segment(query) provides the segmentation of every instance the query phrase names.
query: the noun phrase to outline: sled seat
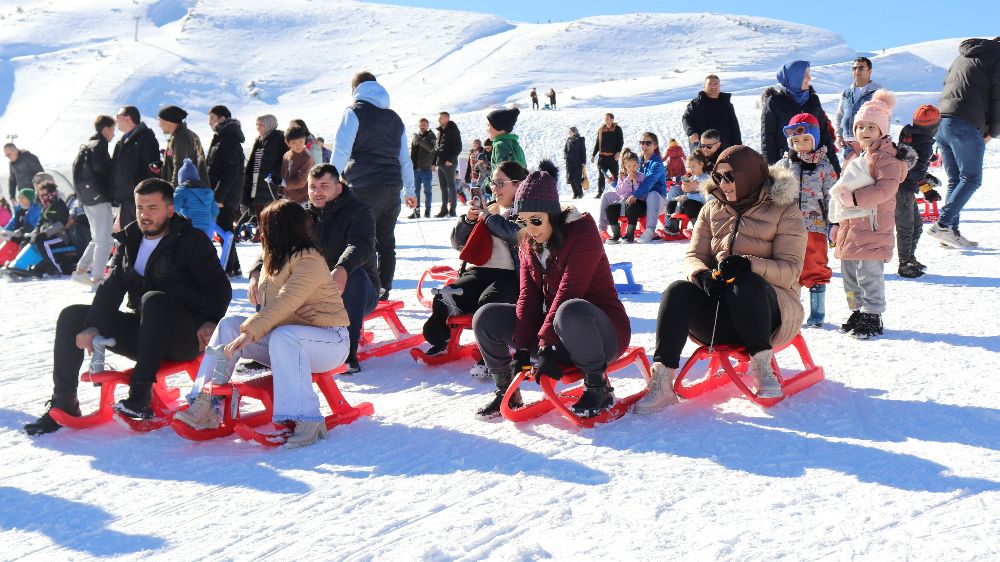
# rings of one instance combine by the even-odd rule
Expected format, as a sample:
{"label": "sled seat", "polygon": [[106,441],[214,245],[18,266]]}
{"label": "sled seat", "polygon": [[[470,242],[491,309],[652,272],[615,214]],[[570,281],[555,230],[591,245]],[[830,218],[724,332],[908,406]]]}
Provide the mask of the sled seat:
{"label": "sled seat", "polygon": [[[555,409],[568,420],[578,426],[588,428],[617,419],[625,415],[632,406],[645,395],[650,377],[650,365],[643,347],[629,347],[625,353],[608,365],[607,376],[633,365],[637,367],[647,384],[638,392],[623,398],[617,398],[611,408],[595,416],[587,418],[580,417],[573,412],[571,407],[580,397],[584,390],[582,384],[556,392],[556,381],[548,377],[544,377],[540,385],[544,395],[542,399],[515,409],[510,408],[509,401],[512,394],[527,380],[535,380],[534,370],[517,374],[506,392],[501,405],[501,414],[507,420],[514,422],[522,422],[532,420]],[[559,384],[570,385],[583,380],[583,374],[575,367],[564,368]]]}
{"label": "sled seat", "polygon": [[[693,353],[676,376],[674,383],[674,392],[682,398],[691,399],[731,382],[736,385],[747,398],[764,407],[769,407],[823,380],[824,372],[822,367],[815,365],[804,339],[800,332],[788,343],[775,350],[772,368],[781,384],[782,396],[775,398],[759,398],[749,387],[743,379],[744,375],[749,376],[750,358],[743,346],[717,345],[711,352],[708,346],[702,345]],[[776,359],[778,353],[792,346],[798,353],[803,366],[802,370],[789,376],[782,375]],[[706,376],[693,384],[685,385],[685,379],[689,377],[694,366],[706,358],[709,362]]]}
{"label": "sled seat", "polygon": [[[446,352],[433,356],[428,356],[424,350],[417,348],[410,349],[411,356],[416,362],[431,366],[469,358],[479,361],[481,357],[477,343],[461,344],[461,336],[465,330],[471,330],[472,324],[472,313],[449,317],[447,321],[450,333],[448,346]],[[425,280],[438,281],[444,285],[448,285],[458,278],[458,271],[448,265],[438,265],[430,268],[425,271],[418,282],[417,291],[417,298],[426,308],[431,308],[433,304],[433,297],[427,299],[423,292]]]}
{"label": "sled seat", "polygon": [[916,199],[917,204],[922,206],[921,216],[924,223],[933,223],[938,221],[940,217],[937,201],[929,202],[921,197]]}
{"label": "sled seat", "polygon": [[643,292],[643,285],[636,283],[633,276],[632,268],[633,266],[632,262],[619,262],[610,265],[612,276],[615,271],[622,271],[626,279],[626,283],[615,283],[615,288],[619,294],[638,294]]}
{"label": "sled seat", "polygon": [[379,301],[374,311],[364,317],[366,323],[380,320],[385,322],[393,334],[393,340],[375,343],[375,334],[369,330],[362,330],[357,357],[360,362],[373,357],[383,357],[419,345],[425,341],[421,334],[411,334],[402,323],[397,312],[405,306],[404,301],[392,300],[390,301]]}
{"label": "sled seat", "polygon": [[657,236],[662,240],[667,241],[688,241],[691,237],[691,232],[689,228],[689,217],[681,213],[675,213],[669,216],[672,219],[676,219],[680,221],[680,229],[678,234],[674,235],[668,234],[665,229],[667,222],[667,218],[665,214],[660,215],[659,220],[665,226],[656,231]]}
{"label": "sled seat", "polygon": [[[120,415],[116,417],[133,431],[146,432],[166,426],[175,411],[186,405],[185,401],[180,398],[180,390],[175,387],[168,387],[166,383],[167,377],[185,372],[193,381],[196,377],[201,360],[201,356],[193,360],[186,362],[163,361],[157,373],[152,390],[152,400],[151,405],[155,417],[148,420],[136,420]],[[133,368],[122,371],[84,372],[80,377],[81,382],[89,382],[101,388],[98,409],[94,412],[78,417],[70,415],[57,407],[50,410],[50,415],[56,422],[65,427],[80,429],[91,427],[108,422],[114,418],[115,390],[120,385],[129,386],[131,379]]]}

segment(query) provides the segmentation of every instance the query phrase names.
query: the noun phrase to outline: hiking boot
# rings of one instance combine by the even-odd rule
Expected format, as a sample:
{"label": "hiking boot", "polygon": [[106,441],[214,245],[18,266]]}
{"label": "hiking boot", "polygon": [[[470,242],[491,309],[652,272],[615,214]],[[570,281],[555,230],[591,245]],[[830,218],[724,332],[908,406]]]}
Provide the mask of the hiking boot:
{"label": "hiking boot", "polygon": [[961,236],[957,228],[951,228],[944,226],[939,223],[935,223],[927,230],[927,234],[939,240],[944,246],[959,249],[978,246],[979,245]]}
{"label": "hiking boot", "polygon": [[825,318],[825,295],[826,285],[814,285],[810,290],[809,294],[810,298],[810,315],[804,324],[808,327],[821,327]]}
{"label": "hiking boot", "polygon": [[408,219],[416,219],[420,218],[420,214],[418,210],[414,209],[411,214],[406,217]]}
{"label": "hiking boot", "polygon": [[442,209],[435,215],[435,218],[443,218],[448,216],[448,212],[447,209]]}
{"label": "hiking boot", "polygon": [[32,436],[45,434],[54,432],[63,427],[50,416],[50,412],[52,408],[58,408],[75,417],[80,417],[81,413],[76,393],[57,394],[53,394],[52,398],[46,402],[47,408],[44,414],[35,421],[25,425],[24,430],[27,434]]}
{"label": "hiking boot", "polygon": [[880,314],[868,313],[862,313],[857,325],[851,334],[854,338],[861,340],[866,340],[883,334],[883,326]]}
{"label": "hiking boot", "polygon": [[[476,412],[476,417],[484,420],[498,418],[501,414],[501,407],[503,398],[506,390],[496,390],[494,396],[490,403]],[[519,389],[513,393],[508,402],[509,407],[515,409],[524,406]]]}
{"label": "hiking boot", "polygon": [[772,364],[773,354],[773,350],[769,349],[758,352],[751,357],[751,365],[752,377],[756,388],[755,393],[758,398],[777,398],[782,396],[782,391],[781,386],[773,370]]}
{"label": "hiking boot", "polygon": [[572,407],[573,412],[578,416],[586,418],[593,417],[610,408],[614,402],[613,388],[608,383],[601,374],[601,380],[596,383],[592,382],[585,382],[585,389],[580,398]]}
{"label": "hiking boot", "polygon": [[906,263],[899,266],[898,273],[899,276],[905,278],[916,278],[920,277],[924,275],[924,271],[918,267],[911,263]]}
{"label": "hiking boot", "polygon": [[214,429],[219,427],[221,423],[221,417],[215,406],[214,400],[212,395],[206,392],[201,392],[197,396],[192,404],[186,410],[176,413],[173,419],[178,420],[194,429],[199,430]]}
{"label": "hiking boot", "polygon": [[358,360],[356,357],[351,356],[347,358],[345,362],[347,369],[344,374],[347,375],[354,375],[360,373],[362,369]]}
{"label": "hiking boot", "polygon": [[851,333],[857,326],[862,314],[859,309],[851,312],[851,314],[847,321],[839,327],[839,333]]}
{"label": "hiking boot", "polygon": [[294,432],[288,436],[283,445],[286,448],[297,448],[314,444],[317,440],[326,438],[327,434],[327,429],[325,420],[315,422],[303,421],[296,422]]}
{"label": "hiking boot", "polygon": [[910,265],[915,267],[921,270],[921,271],[925,271],[927,268],[927,266],[918,261],[914,258],[910,258],[907,263]]}
{"label": "hiking boot", "polygon": [[651,369],[651,377],[647,387],[647,394],[635,404],[633,412],[637,414],[649,414],[660,410],[672,404],[676,404],[678,400],[673,390],[675,369],[668,368],[660,362],[654,362]]}

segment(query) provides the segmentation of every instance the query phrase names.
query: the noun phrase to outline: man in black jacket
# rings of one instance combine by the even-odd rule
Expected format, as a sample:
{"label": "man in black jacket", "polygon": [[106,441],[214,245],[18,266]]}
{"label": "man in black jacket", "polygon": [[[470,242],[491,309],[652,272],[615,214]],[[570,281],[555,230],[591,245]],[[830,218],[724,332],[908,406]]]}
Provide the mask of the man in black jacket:
{"label": "man in black jacket", "polygon": [[443,217],[447,216],[456,217],[457,193],[455,187],[455,171],[458,161],[458,157],[462,150],[462,143],[460,131],[456,124],[450,120],[450,113],[441,111],[438,118],[439,125],[435,158],[438,174],[439,187],[442,197],[442,206],[436,217]]}
{"label": "man in black jacket", "polygon": [[697,148],[701,134],[710,129],[719,131],[721,145],[719,151],[720,153],[730,146],[742,144],[741,131],[734,107],[731,102],[731,93],[721,93],[721,83],[718,76],[711,74],[705,78],[703,90],[693,99],[689,103],[682,118],[682,124],[688,137],[690,150]]}
{"label": "man in black jacket", "polygon": [[[372,312],[378,303],[379,291],[374,244],[376,226],[373,210],[356,197],[352,190],[341,182],[337,169],[331,163],[313,166],[308,175],[309,212],[312,216],[315,237],[321,248],[331,271],[331,281],[341,294],[349,319],[350,352],[347,361],[349,375],[361,371],[356,354],[364,317]],[[260,258],[250,274],[250,300],[256,304],[256,284],[263,261]],[[295,312],[298,316],[308,319],[314,314],[308,304]]]}
{"label": "man in black jacket", "polygon": [[[231,118],[231,111],[225,106],[219,105],[212,108],[209,113],[209,124],[214,133],[207,155],[207,164],[210,186],[214,191],[216,204],[220,207],[216,222],[223,231],[232,232],[234,224],[239,217],[240,203],[243,195],[244,171],[244,155],[242,143],[246,140],[239,121]],[[241,276],[241,268],[235,251],[231,251],[225,272],[230,276]]]}
{"label": "man in black jacket", "polygon": [[73,166],[73,180],[79,204],[83,205],[90,232],[90,241],[86,248],[80,248],[82,253],[72,277],[76,281],[90,285],[103,281],[106,265],[111,255],[113,240],[111,236],[114,219],[110,181],[111,159],[109,152],[109,142],[114,136],[115,119],[106,115],[99,115],[95,121],[96,132],[80,149]]}
{"label": "man in black jacket", "polygon": [[116,120],[118,128],[123,134],[122,138],[116,143],[112,157],[112,192],[115,205],[119,207],[118,219],[121,230],[136,219],[134,195],[133,191],[139,182],[157,175],[159,171],[154,171],[151,167],[160,161],[159,144],[153,132],[143,123],[138,109],[133,106],[125,106],[117,113]]}
{"label": "man in black jacket", "polygon": [[620,153],[624,145],[623,133],[621,128],[614,120],[613,113],[606,113],[602,124],[596,134],[596,141],[592,152],[591,163],[596,157],[599,172],[598,183],[598,192],[594,198],[601,198],[605,188],[606,174],[610,173],[612,182],[617,181],[619,170],[619,163]]}
{"label": "man in black jacket", "polygon": [[[118,245],[109,277],[99,288],[91,305],[72,305],[64,309],[57,320],[54,347],[54,389],[50,405],[73,415],[80,416],[77,394],[78,376],[85,350],[93,352],[93,338],[99,335],[115,339],[117,343],[111,350],[136,361],[127,398],[115,405],[115,410],[126,416],[142,419],[152,417],[151,390],[162,360],[187,361],[195,359],[204,348],[219,320],[224,316],[231,298],[231,286],[222,269],[213,246],[206,236],[186,219],[173,212],[173,187],[162,179],[146,179],[135,188],[135,203],[139,219],[115,235]],[[25,426],[25,431],[31,435],[53,432],[60,427],[47,412],[36,421]],[[125,296],[131,312],[121,312],[119,308]]]}

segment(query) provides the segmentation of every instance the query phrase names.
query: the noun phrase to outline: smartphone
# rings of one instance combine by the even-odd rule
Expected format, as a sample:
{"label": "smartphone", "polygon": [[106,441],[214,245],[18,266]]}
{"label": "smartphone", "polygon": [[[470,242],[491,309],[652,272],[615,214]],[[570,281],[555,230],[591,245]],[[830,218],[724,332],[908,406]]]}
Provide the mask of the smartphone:
{"label": "smartphone", "polygon": [[482,194],[482,187],[470,187],[470,201],[471,205],[477,208],[483,208],[482,201],[483,201]]}

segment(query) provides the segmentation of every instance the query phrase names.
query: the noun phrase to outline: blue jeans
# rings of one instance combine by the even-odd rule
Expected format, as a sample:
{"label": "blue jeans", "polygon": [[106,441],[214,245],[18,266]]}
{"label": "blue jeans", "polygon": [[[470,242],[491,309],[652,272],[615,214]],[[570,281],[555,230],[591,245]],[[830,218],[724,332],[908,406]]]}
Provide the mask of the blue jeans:
{"label": "blue jeans", "polygon": [[363,267],[357,269],[349,275],[342,297],[343,302],[349,318],[350,324],[348,328],[349,342],[349,357],[355,358],[359,340],[365,316],[373,311],[378,303],[379,291]]}
{"label": "blue jeans", "polygon": [[415,186],[417,202],[417,210],[419,211],[421,204],[421,190],[425,197],[425,208],[428,213],[430,212],[432,200],[432,193],[433,173],[431,168],[414,168]]}
{"label": "blue jeans", "polygon": [[952,116],[942,118],[936,139],[939,145],[944,167],[948,176],[948,190],[944,205],[940,211],[939,225],[958,229],[960,219],[960,212],[982,183],[982,175],[985,146],[983,135],[972,123],[964,119]]}

